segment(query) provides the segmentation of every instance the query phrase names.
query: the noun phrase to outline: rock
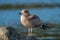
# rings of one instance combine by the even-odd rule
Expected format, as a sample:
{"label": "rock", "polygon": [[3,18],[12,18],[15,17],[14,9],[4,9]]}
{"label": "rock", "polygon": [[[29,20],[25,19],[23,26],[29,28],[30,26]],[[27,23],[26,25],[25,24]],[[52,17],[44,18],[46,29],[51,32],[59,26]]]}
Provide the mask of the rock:
{"label": "rock", "polygon": [[17,33],[18,32],[14,29],[16,28],[10,27],[0,27],[0,40],[21,40],[21,35]]}
{"label": "rock", "polygon": [[26,39],[26,36],[19,34],[15,28],[11,27],[0,27],[0,40],[38,40],[34,37],[28,37],[28,39]]}
{"label": "rock", "polygon": [[6,33],[8,33],[8,29],[7,31],[6,27],[0,27],[0,40],[8,40],[7,35],[6,37]]}

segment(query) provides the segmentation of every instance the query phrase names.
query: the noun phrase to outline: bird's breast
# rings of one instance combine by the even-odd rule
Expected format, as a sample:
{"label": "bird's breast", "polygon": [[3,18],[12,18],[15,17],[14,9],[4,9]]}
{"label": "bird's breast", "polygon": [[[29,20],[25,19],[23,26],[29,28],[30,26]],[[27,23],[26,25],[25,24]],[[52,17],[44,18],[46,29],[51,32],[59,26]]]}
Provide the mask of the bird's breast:
{"label": "bird's breast", "polygon": [[26,20],[27,19],[23,16],[21,16],[21,23],[24,24],[25,24]]}
{"label": "bird's breast", "polygon": [[26,20],[27,19],[23,16],[21,16],[21,22],[25,22]]}
{"label": "bird's breast", "polygon": [[22,15],[21,18],[21,22],[24,26],[28,27],[32,26],[31,25],[28,21],[26,17]]}

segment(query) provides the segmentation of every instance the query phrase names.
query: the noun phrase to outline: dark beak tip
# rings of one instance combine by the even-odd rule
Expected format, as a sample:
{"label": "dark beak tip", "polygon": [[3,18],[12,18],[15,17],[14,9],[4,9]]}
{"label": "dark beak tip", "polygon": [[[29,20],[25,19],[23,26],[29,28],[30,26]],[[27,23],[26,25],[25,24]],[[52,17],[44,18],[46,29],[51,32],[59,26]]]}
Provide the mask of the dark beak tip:
{"label": "dark beak tip", "polygon": [[21,13],[18,14],[21,15]]}

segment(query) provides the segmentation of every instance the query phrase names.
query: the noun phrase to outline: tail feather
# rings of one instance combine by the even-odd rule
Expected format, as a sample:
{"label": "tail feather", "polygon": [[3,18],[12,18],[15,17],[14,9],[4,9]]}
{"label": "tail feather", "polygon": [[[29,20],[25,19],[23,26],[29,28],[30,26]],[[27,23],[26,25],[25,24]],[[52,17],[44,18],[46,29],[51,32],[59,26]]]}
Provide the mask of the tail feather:
{"label": "tail feather", "polygon": [[48,26],[43,24],[41,28],[44,30],[47,30],[48,27],[46,27]]}

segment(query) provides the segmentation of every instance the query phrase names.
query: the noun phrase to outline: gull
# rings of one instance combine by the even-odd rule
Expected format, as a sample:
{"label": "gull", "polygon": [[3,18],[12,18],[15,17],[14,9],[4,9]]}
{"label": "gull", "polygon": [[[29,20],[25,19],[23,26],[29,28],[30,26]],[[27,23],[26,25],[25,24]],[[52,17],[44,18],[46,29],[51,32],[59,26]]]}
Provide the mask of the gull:
{"label": "gull", "polygon": [[[21,14],[21,18],[20,18],[22,25],[28,28],[28,36],[32,36],[32,28],[34,28],[40,26],[41,26],[41,22],[40,18],[36,15],[30,14],[28,10],[23,10],[18,14]],[[45,27],[43,24],[44,27],[42,27],[44,30]]]}

